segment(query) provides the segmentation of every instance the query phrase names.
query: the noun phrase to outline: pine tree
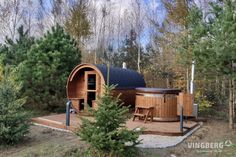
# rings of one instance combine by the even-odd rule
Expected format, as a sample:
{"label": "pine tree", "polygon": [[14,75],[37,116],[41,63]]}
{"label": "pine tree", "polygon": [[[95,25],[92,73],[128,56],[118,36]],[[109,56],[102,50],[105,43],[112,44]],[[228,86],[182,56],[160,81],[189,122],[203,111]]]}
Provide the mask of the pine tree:
{"label": "pine tree", "polygon": [[52,27],[51,31],[49,31],[32,46],[27,55],[27,60],[23,63],[20,66],[21,75],[19,76],[24,80],[24,85],[26,89],[25,93],[28,97],[29,102],[27,103],[44,110],[54,111],[63,107],[66,101],[66,84],[67,78],[70,72],[76,65],[80,63],[80,58],[81,58],[79,49],[76,47],[76,43],[69,35],[65,33],[63,28],[57,24],[55,27]]}
{"label": "pine tree", "polygon": [[6,38],[5,43],[0,49],[0,54],[4,56],[3,64],[12,65],[16,66],[26,59],[27,53],[27,52],[34,43],[34,38],[29,36],[28,30],[25,31],[23,25],[22,25],[17,29],[18,34],[18,38],[14,41],[11,39],[7,37]]}
{"label": "pine tree", "polygon": [[165,6],[167,13],[166,23],[167,22],[181,27],[185,27],[187,24],[188,8],[188,3],[189,3],[193,0],[174,0],[176,1],[170,0],[162,0],[162,1]]}
{"label": "pine tree", "polygon": [[[193,10],[192,15],[192,25],[190,33],[190,39],[194,41],[193,50],[194,56],[197,61],[199,67],[200,67],[209,73],[209,71],[214,72],[213,74],[217,74],[228,79],[229,83],[229,126],[232,130],[233,126],[233,120],[235,115],[234,102],[236,98],[234,96],[235,90],[233,87],[235,84],[236,74],[236,70],[235,66],[236,62],[236,16],[236,3],[231,0],[226,0],[222,2],[211,3],[212,10],[211,11],[211,15],[207,21],[202,20],[197,12]],[[201,13],[200,9],[197,11]]]}
{"label": "pine tree", "polygon": [[71,14],[67,21],[66,22],[65,26],[67,31],[76,39],[80,45],[83,40],[83,39],[87,37],[91,34],[90,29],[90,23],[87,16],[88,9],[87,5],[88,5],[86,1],[82,0],[80,0],[76,5],[75,4],[71,10]]}
{"label": "pine tree", "polygon": [[[132,29],[129,34],[126,38],[123,43],[123,45],[120,51],[120,53],[115,54],[113,58],[114,62],[115,65],[119,67],[122,65],[122,62],[126,62],[127,64],[127,68],[135,70],[138,70],[138,60],[137,62],[138,54],[138,47],[141,45],[138,45],[137,39],[137,35],[135,31]],[[142,48],[141,48],[140,52],[141,64],[140,62],[141,67],[145,67],[144,66],[147,61],[147,55],[144,53]]]}
{"label": "pine tree", "polygon": [[[169,55],[173,55],[173,57],[172,61],[177,62],[173,64],[178,64],[178,66],[171,67],[173,71],[177,74],[180,79],[185,79],[186,81],[186,85],[185,83],[184,87],[189,93],[189,85],[190,79],[189,72],[192,60],[192,58],[191,43],[189,43],[188,36],[188,29],[189,25],[188,20],[189,10],[192,6],[193,4],[193,0],[162,0],[163,3],[166,9],[167,15],[162,27],[160,28],[160,32],[163,32],[163,34],[160,38],[162,43],[160,45],[163,54],[172,53]],[[168,64],[167,65],[170,67]]]}
{"label": "pine tree", "polygon": [[23,109],[23,106],[25,102],[25,98],[18,98],[19,96],[19,92],[21,87],[19,83],[15,81],[15,79],[14,75],[15,71],[12,71],[10,74],[7,69],[6,71],[5,69],[5,73],[0,83],[0,135],[0,144],[14,144],[21,141],[24,137],[29,131],[29,127],[30,125],[29,120],[30,114]]}
{"label": "pine tree", "polygon": [[[93,156],[132,156],[134,148],[139,142],[138,140],[139,133],[132,130],[126,130],[125,123],[128,118],[128,108],[124,106],[120,102],[118,97],[113,97],[111,94],[112,89],[114,89],[114,86],[105,86],[105,92],[103,96],[99,98],[97,103],[99,107],[98,110],[92,112],[95,119],[95,121],[90,121],[86,119],[83,119],[83,122],[78,134],[83,140],[89,143],[91,147],[94,152]],[[125,146],[128,141],[132,144],[129,146]]]}

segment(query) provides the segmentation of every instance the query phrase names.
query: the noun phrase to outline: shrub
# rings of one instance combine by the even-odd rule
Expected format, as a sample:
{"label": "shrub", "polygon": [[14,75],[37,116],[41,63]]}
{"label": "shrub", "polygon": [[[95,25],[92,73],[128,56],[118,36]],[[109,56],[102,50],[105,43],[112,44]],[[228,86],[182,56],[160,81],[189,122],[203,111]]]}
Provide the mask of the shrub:
{"label": "shrub", "polygon": [[0,82],[0,144],[5,144],[9,145],[14,144],[18,142],[28,133],[30,124],[29,123],[29,117],[30,117],[28,112],[24,111],[23,107],[22,107],[25,102],[24,98],[19,99],[18,97],[21,86],[16,82],[13,73],[14,71],[10,73],[6,71],[1,81]]}
{"label": "shrub", "polygon": [[[105,92],[103,96],[99,98],[97,102],[99,107],[97,111],[92,111],[92,115],[93,115],[96,121],[90,121],[87,119],[83,119],[83,122],[78,134],[83,140],[89,143],[91,148],[89,152],[93,152],[91,156],[119,156],[130,156],[134,155],[135,146],[141,142],[137,140],[139,136],[139,132],[132,130],[128,130],[125,126],[125,121],[129,118],[128,113],[128,107],[123,106],[120,102],[118,97],[111,97],[111,91],[115,86],[105,86]],[[129,146],[125,145],[129,142]]]}
{"label": "shrub", "polygon": [[62,106],[64,112],[64,106],[66,102],[66,82],[70,72],[76,65],[80,63],[80,50],[76,47],[76,43],[69,35],[65,33],[64,29],[60,26],[56,25],[34,44],[28,52],[26,61],[19,65],[21,73],[20,74],[21,80],[23,80],[25,90],[25,94],[28,98],[27,104],[33,105],[39,109],[51,111],[58,111]]}
{"label": "shrub", "polygon": [[21,62],[25,60],[27,55],[27,52],[31,47],[34,43],[34,38],[29,36],[29,30],[25,30],[22,24],[17,30],[17,38],[14,40],[7,37],[6,36],[5,43],[1,46],[0,47],[0,53],[3,57],[3,59],[2,61],[4,65],[18,66]]}
{"label": "shrub", "polygon": [[212,107],[213,103],[207,99],[206,95],[202,94],[202,92],[198,91],[196,91],[195,96],[195,101],[199,106],[199,112],[204,112],[202,113],[209,111],[210,108]]}

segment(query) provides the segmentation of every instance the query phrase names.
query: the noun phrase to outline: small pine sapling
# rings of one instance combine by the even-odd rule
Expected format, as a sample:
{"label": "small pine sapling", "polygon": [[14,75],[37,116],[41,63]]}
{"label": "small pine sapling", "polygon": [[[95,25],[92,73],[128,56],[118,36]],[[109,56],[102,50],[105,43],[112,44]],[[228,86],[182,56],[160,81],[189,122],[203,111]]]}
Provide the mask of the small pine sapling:
{"label": "small pine sapling", "polygon": [[1,80],[0,81],[0,144],[7,145],[11,145],[20,142],[27,133],[29,132],[30,122],[29,123],[30,114],[23,109],[23,106],[25,102],[25,98],[18,98],[21,87],[18,82],[15,81],[14,76],[13,74],[6,71]]}
{"label": "small pine sapling", "polygon": [[104,89],[105,91],[102,97],[98,98],[97,102],[98,106],[99,106],[97,110],[92,111],[92,116],[93,114],[95,120],[91,121],[87,119],[83,119],[82,125],[78,132],[78,134],[84,141],[88,142],[91,148],[89,152],[94,156],[131,156],[135,154],[135,146],[141,142],[138,139],[140,133],[134,130],[129,130],[125,127],[125,123],[129,117],[129,113],[128,115],[129,110],[127,106],[123,106],[118,97],[114,97],[111,93],[115,86],[111,85],[111,86],[105,84]]}

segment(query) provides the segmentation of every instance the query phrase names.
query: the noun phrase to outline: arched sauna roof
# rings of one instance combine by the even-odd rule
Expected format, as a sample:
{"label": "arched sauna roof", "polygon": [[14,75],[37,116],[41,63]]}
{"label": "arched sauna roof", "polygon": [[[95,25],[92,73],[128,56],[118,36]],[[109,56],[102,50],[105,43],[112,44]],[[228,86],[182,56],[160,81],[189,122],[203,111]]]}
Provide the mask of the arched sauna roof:
{"label": "arched sauna roof", "polygon": [[[116,88],[130,88],[145,87],[145,82],[142,75],[137,72],[133,70],[120,68],[116,67],[110,67],[110,77],[109,82],[110,86],[112,84],[117,85]],[[73,78],[76,74],[80,70],[84,68],[92,68],[98,72],[103,78],[107,85],[107,66],[103,65],[85,64],[81,64],[77,66],[76,66],[71,73],[68,80],[68,83],[73,80]]]}
{"label": "arched sauna roof", "polygon": [[[141,87],[145,87],[145,82],[142,75],[137,72],[133,70],[120,68],[116,67],[110,67],[110,75],[109,84],[117,84],[116,88],[132,88]],[[101,72],[106,83],[107,83],[107,66],[103,65],[95,65],[100,71]]]}

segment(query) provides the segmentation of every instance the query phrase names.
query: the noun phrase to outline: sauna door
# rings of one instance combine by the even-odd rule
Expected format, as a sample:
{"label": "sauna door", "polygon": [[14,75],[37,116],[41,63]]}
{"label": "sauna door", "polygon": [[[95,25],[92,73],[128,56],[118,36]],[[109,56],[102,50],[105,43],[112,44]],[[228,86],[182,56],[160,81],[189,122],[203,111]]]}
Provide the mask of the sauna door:
{"label": "sauna door", "polygon": [[91,107],[92,107],[93,101],[97,100],[96,99],[96,97],[98,86],[98,74],[97,76],[96,72],[90,71],[86,71],[85,74],[85,91],[86,89],[85,96],[85,104],[86,104]]}

